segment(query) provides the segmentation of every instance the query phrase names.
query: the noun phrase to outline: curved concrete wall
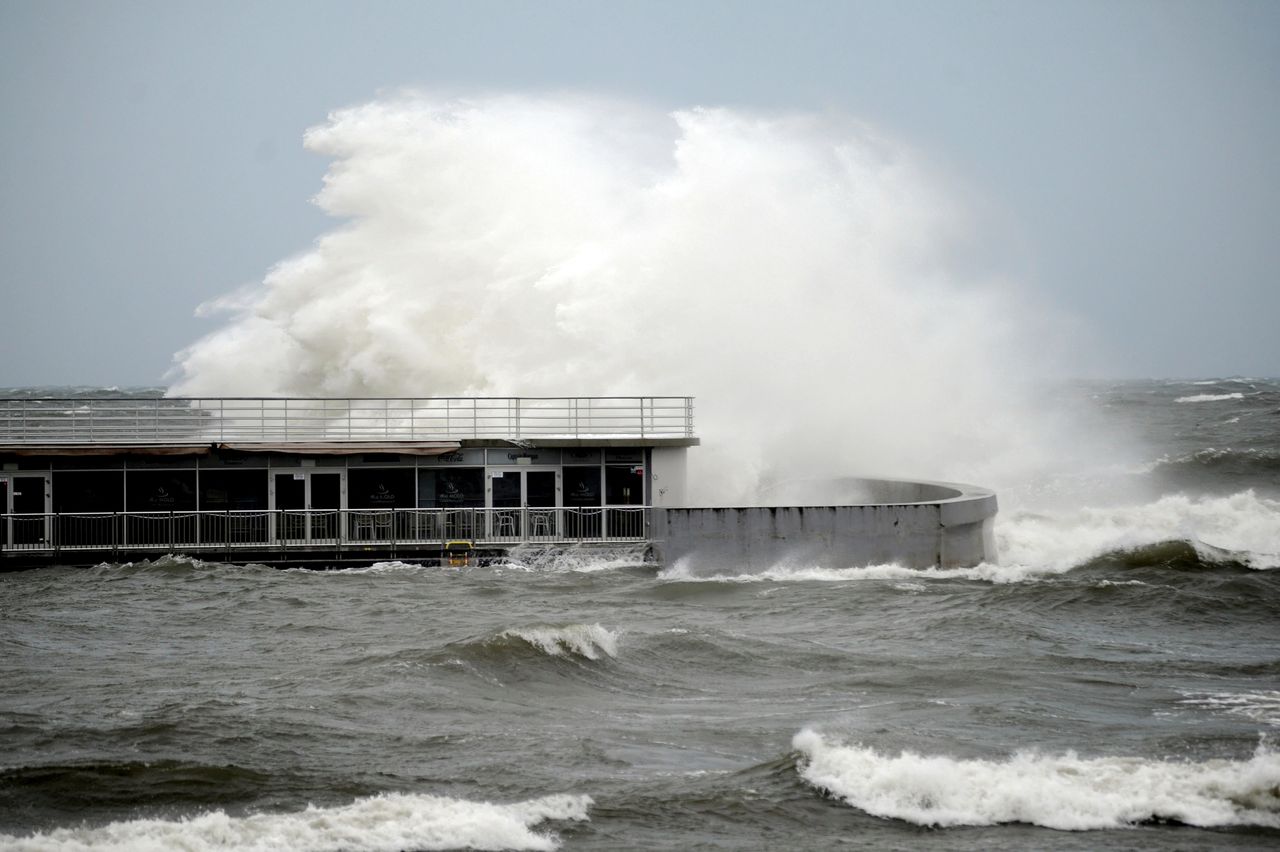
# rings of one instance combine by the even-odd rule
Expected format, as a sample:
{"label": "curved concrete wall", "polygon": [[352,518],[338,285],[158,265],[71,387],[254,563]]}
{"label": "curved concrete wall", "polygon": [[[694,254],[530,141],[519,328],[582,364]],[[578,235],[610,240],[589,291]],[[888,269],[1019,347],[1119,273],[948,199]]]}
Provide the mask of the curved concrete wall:
{"label": "curved concrete wall", "polygon": [[747,573],[781,565],[839,568],[862,565],[894,563],[908,567],[965,567],[996,559],[992,525],[998,507],[995,494],[987,489],[952,483],[873,479],[845,478],[797,483],[769,492],[769,498],[786,497],[789,506],[654,509],[653,534],[656,555],[668,565],[680,560],[692,571]]}

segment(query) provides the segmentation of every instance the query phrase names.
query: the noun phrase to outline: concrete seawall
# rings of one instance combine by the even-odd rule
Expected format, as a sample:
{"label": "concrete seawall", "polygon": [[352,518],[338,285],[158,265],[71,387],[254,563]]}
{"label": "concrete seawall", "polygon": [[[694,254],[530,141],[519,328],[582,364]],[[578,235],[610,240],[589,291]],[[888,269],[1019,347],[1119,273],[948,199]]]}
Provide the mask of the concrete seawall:
{"label": "concrete seawall", "polygon": [[986,489],[951,483],[847,478],[795,484],[767,495],[791,506],[674,508],[654,511],[653,526],[654,551],[668,566],[679,560],[692,571],[706,570],[742,572],[758,571],[779,565],[814,566],[832,568],[891,563],[914,568],[937,567],[966,567],[997,558],[991,524],[997,511],[996,494]]}

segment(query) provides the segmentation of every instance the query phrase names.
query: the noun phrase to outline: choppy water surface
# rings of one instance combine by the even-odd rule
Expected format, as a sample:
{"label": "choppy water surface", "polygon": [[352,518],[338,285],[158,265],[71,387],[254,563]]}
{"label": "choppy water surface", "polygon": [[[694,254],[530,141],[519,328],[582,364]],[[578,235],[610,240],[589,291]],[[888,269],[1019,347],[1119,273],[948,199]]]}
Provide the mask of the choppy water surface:
{"label": "choppy water surface", "polygon": [[1118,416],[1142,419],[1161,444],[1148,465],[1130,473],[1157,492],[1149,501],[1032,512],[1011,508],[1001,516],[1002,564],[941,573],[884,566],[797,566],[745,577],[728,565],[711,578],[618,555],[526,556],[508,566],[455,570],[397,564],[337,572],[282,571],[169,558],[150,564],[40,570],[0,576],[0,847],[11,849],[573,849],[808,848],[1099,849],[1276,848],[1280,837],[1280,445],[1280,390],[1273,382],[1246,385],[1126,385],[1103,393]]}

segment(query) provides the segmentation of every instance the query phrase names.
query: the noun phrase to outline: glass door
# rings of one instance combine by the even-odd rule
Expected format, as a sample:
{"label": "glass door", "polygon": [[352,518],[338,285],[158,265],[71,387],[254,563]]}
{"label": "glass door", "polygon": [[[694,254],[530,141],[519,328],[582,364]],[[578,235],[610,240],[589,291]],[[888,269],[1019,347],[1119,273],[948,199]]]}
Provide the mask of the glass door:
{"label": "glass door", "polygon": [[560,473],[556,470],[533,470],[522,468],[489,469],[487,493],[490,518],[489,537],[501,540],[550,540],[558,537],[559,520],[557,516],[560,488]]}
{"label": "glass door", "polygon": [[345,500],[345,471],[303,471],[275,472],[272,479],[272,496],[277,538],[302,543],[336,542],[342,535],[342,512]]}
{"label": "glass door", "polygon": [[0,533],[0,543],[11,544],[15,546],[44,544],[49,541],[50,488],[48,474],[15,475],[0,479],[0,509],[10,515]]}

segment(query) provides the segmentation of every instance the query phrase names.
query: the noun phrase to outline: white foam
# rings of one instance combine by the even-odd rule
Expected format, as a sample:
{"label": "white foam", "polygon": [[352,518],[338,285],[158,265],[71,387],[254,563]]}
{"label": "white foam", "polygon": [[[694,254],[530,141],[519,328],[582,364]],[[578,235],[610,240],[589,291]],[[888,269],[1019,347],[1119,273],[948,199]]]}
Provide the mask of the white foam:
{"label": "white foam", "polygon": [[635,567],[645,562],[646,546],[625,546],[602,548],[593,546],[583,547],[549,548],[533,545],[525,547],[517,547],[509,551],[507,559],[501,565],[525,570],[552,573],[594,573]]}
{"label": "white foam", "polygon": [[743,573],[719,573],[704,575],[692,572],[684,561],[679,561],[659,572],[658,579],[673,582],[723,582],[728,583],[801,582],[908,581],[906,585],[912,590],[919,588],[916,584],[928,580],[953,579],[968,579],[999,583],[1024,580],[1046,572],[1037,569],[986,563],[970,568],[943,569],[933,568],[911,568],[893,563],[839,568],[814,566],[778,565],[759,572]]}
{"label": "white foam", "polygon": [[1175,399],[1175,403],[1194,403],[1213,402],[1244,399],[1244,394],[1240,392],[1223,394],[1199,394],[1186,396]]}
{"label": "white foam", "polygon": [[309,807],[302,812],[231,817],[220,810],[183,820],[136,820],[112,823],[102,827],[61,828],[27,837],[0,835],[0,846],[11,852],[161,852],[178,849],[188,852],[273,852],[284,849],[303,849],[314,852],[400,852],[404,850],[439,850],[463,848],[481,850],[554,850],[560,846],[555,834],[532,831],[533,827],[549,820],[586,820],[591,797],[583,795],[556,795],[505,805],[428,795],[384,794],[337,807]]}
{"label": "white foam", "polygon": [[1168,541],[1183,540],[1202,549],[1202,557],[1219,560],[1225,554],[1255,569],[1280,568],[1280,501],[1264,498],[1249,490],[1224,497],[1193,497],[1181,494],[1167,495],[1151,503],[1044,513],[1009,512],[997,516],[995,530],[1001,563],[1010,567],[1021,566],[1040,573],[1060,573],[1100,555]]}
{"label": "white foam", "polygon": [[1154,819],[1172,820],[1203,827],[1246,825],[1280,828],[1280,755],[1261,746],[1248,761],[1212,760],[1198,763],[1165,761],[1134,757],[1082,758],[1073,753],[1046,755],[1020,752],[1003,761],[969,760],[904,752],[892,757],[858,745],[836,743],[807,728],[796,735],[792,746],[803,754],[799,772],[808,783],[870,814],[928,826],[990,825],[1019,822],[1066,830],[1119,828]]}
{"label": "white foam", "polygon": [[577,655],[592,660],[599,659],[601,653],[613,658],[617,655],[617,634],[597,624],[575,624],[560,626],[543,626],[503,631],[502,636],[519,638],[551,656]]}

